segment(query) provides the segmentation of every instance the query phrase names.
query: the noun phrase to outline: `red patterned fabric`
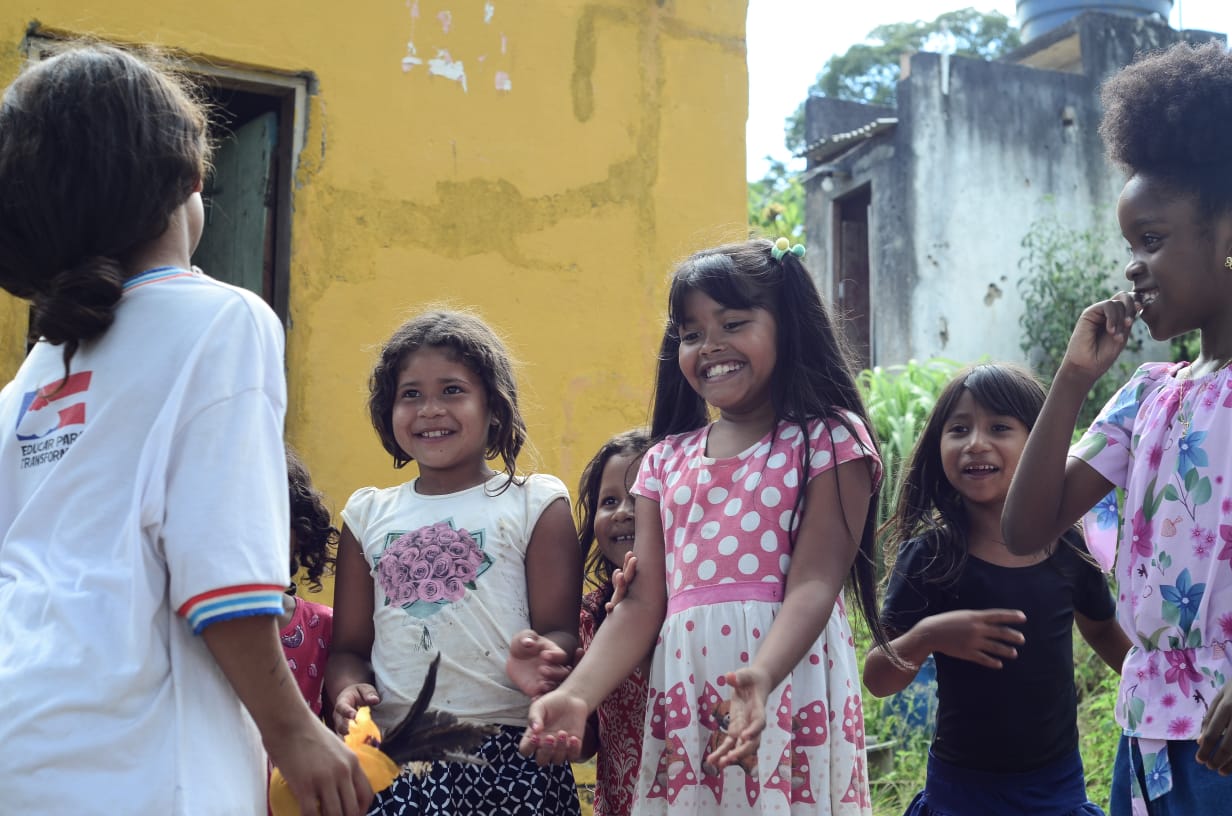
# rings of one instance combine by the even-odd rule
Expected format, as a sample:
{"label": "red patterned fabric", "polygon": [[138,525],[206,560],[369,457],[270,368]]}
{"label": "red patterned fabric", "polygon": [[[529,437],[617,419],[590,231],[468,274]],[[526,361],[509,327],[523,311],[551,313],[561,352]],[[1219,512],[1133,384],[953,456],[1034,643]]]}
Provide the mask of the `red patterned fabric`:
{"label": "red patterned fabric", "polygon": [[[627,816],[631,813],[640,761],[645,709],[648,692],[647,679],[640,670],[634,670],[597,709],[598,730],[601,747],[596,762],[596,787],[594,803],[594,816]],[[603,617],[603,605],[612,596],[610,583],[585,596],[581,607],[579,633],[582,647],[588,649],[597,629],[595,621]]]}

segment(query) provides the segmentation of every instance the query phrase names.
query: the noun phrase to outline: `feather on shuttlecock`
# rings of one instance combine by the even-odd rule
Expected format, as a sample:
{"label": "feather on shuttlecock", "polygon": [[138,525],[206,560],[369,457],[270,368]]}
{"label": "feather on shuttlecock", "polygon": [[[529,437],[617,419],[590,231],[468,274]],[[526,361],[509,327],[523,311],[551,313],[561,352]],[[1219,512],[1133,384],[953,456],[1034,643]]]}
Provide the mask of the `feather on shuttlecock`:
{"label": "feather on shuttlecock", "polygon": [[[359,709],[355,719],[350,722],[344,742],[357,755],[359,763],[375,794],[388,788],[405,767],[418,775],[427,771],[436,760],[484,763],[471,752],[499,730],[494,726],[461,722],[454,715],[428,708],[434,692],[440,657],[439,653],[431,664],[419,693],[406,716],[383,739],[366,706]],[[281,772],[276,767],[271,775],[269,801],[272,816],[301,816],[301,810]]]}

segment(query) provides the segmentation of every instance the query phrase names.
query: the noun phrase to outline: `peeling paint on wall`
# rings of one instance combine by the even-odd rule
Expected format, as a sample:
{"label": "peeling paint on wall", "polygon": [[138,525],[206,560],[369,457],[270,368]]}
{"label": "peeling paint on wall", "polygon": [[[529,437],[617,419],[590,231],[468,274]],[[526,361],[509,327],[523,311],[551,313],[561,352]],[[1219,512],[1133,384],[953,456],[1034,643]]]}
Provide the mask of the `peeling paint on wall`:
{"label": "peeling paint on wall", "polygon": [[402,60],[401,65],[404,73],[408,72],[417,65],[423,64],[423,60],[418,57],[413,41],[408,41],[407,46],[407,54]]}
{"label": "peeling paint on wall", "polygon": [[443,49],[437,51],[437,57],[428,61],[428,70],[430,74],[442,77],[451,80],[460,82],[464,92],[468,90],[464,66],[462,61],[454,61],[448,51]]}
{"label": "peeling paint on wall", "polygon": [[[465,93],[469,93],[469,80],[481,81],[480,87],[486,87],[487,75],[491,71],[492,87],[499,93],[509,93],[512,89],[508,59],[509,45],[506,33],[484,28],[476,40],[476,26],[490,26],[495,14],[495,3],[488,0],[482,7],[482,16],[477,8],[454,10],[443,8],[442,0],[427,0],[428,5],[421,10],[421,0],[405,0],[411,21],[406,51],[400,62],[401,72],[411,74],[417,66],[426,65],[428,75],[445,78],[458,83]],[[416,30],[421,15],[433,19],[435,23],[422,30]],[[420,51],[437,54],[432,59],[420,57]],[[500,56],[492,55],[498,39]],[[467,74],[465,63],[471,63],[472,75]]]}

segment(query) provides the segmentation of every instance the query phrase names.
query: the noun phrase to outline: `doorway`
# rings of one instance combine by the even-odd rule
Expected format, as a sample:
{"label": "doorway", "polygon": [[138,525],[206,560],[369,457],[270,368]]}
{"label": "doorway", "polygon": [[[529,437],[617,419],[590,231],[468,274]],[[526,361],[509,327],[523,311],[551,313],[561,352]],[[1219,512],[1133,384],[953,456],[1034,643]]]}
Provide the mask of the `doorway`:
{"label": "doorway", "polygon": [[837,317],[854,362],[858,368],[868,368],[872,365],[870,289],[869,215],[871,204],[871,185],[866,185],[835,202],[835,248],[833,288]]}

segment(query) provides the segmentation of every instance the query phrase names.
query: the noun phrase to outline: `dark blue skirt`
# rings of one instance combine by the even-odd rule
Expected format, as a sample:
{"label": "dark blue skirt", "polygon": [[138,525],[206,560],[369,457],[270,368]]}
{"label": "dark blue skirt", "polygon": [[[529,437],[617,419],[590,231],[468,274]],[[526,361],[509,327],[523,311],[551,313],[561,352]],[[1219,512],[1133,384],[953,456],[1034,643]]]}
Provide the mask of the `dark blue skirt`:
{"label": "dark blue skirt", "polygon": [[500,732],[489,738],[476,752],[487,764],[438,762],[422,778],[406,773],[396,779],[390,788],[378,795],[367,816],[579,816],[579,804],[571,766],[565,763],[539,767],[534,759],[521,756],[518,747],[525,728],[502,726]]}
{"label": "dark blue skirt", "polygon": [[995,773],[961,768],[936,758],[930,751],[925,789],[915,797],[904,816],[1042,816],[1104,816],[1104,811],[1087,799],[1084,774],[1080,754],[1076,749],[1072,754],[1041,768],[1021,773]]}

